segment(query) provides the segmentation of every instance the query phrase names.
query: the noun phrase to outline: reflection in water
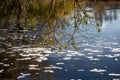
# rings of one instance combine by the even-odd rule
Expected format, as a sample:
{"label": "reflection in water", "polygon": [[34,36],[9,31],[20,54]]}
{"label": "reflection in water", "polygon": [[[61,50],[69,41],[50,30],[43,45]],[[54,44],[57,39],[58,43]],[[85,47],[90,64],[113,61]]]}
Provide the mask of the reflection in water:
{"label": "reflection in water", "polygon": [[[62,0],[50,0],[52,1],[44,0],[46,1],[28,0],[24,1],[20,0],[7,0],[5,1],[1,0],[0,3],[0,79],[5,80],[43,80],[75,80],[73,79],[82,80],[102,80],[115,79],[119,80],[120,74],[119,69],[120,65],[119,60],[120,62],[120,56],[119,52],[120,52],[119,32],[115,33],[117,29],[113,29],[114,34],[113,34],[106,30],[98,36],[96,30],[99,32],[100,27],[96,27],[94,23],[93,24],[94,20],[100,21],[102,24],[107,23],[107,21],[115,21],[119,20],[119,2],[92,2],[94,3],[86,2],[80,2],[69,0],[68,1]],[[66,44],[62,47],[67,49],[70,45],[69,49],[80,47],[80,51],[74,51],[66,50],[66,52],[57,52],[57,49],[53,47],[52,49],[48,48],[58,44]],[[90,34],[95,36],[96,41],[89,38]],[[46,47],[44,48],[38,48],[40,47]],[[94,11],[92,11],[95,10],[95,14]],[[88,75],[88,77],[85,76]]]}
{"label": "reflection in water", "polygon": [[102,24],[103,20],[112,22],[112,21],[117,19],[118,15],[118,10],[120,9],[120,5],[119,7],[120,3],[118,2],[94,2],[91,7],[92,7],[96,8],[96,13],[95,14],[96,20],[100,21]]}
{"label": "reflection in water", "polygon": [[[57,30],[59,31],[58,28],[64,29],[66,27],[71,26],[74,28],[74,32],[75,34],[77,30],[76,30],[77,28],[79,32],[78,26],[84,27],[84,25],[95,25],[93,15],[91,14],[94,14],[92,10],[90,10],[84,9],[86,2],[81,2],[72,0],[64,1],[65,0],[55,1],[55,0],[48,2],[50,1],[42,1],[44,2],[38,1],[31,1],[33,0],[25,1],[26,2],[17,0],[16,1],[12,0],[8,1],[3,1],[1,4],[1,20],[1,27],[3,32],[5,28],[5,32],[3,37],[6,37],[4,38],[13,41],[9,43],[9,44],[13,46],[18,46],[22,44],[35,43],[33,44],[45,46],[46,44],[49,48],[48,43],[51,47],[51,45],[62,44],[57,42],[59,42],[59,40],[53,35],[56,35],[62,38],[62,32],[56,32]],[[12,6],[13,7],[9,9],[10,6]],[[15,42],[15,43],[16,44],[12,43],[13,42]],[[71,21],[68,20],[72,19],[71,20]],[[4,3],[9,3],[7,4]],[[74,46],[76,47],[75,44]],[[9,15],[8,13],[9,11]],[[73,35],[72,33],[71,35]],[[63,44],[62,46],[64,46]]]}
{"label": "reflection in water", "polygon": [[[44,54],[46,53],[43,54],[39,52],[40,53],[35,53],[31,52],[31,54],[29,53],[28,52],[25,56],[24,53],[20,52],[18,54],[18,51],[10,51],[12,50],[7,51],[3,50],[0,55],[1,55],[0,60],[1,58],[0,63],[0,70],[1,68],[0,72],[1,70],[0,75],[0,79],[7,79],[12,80],[23,79],[21,78],[31,80],[31,79],[34,80],[43,80],[47,79],[48,80],[52,80],[51,77],[53,73],[43,73],[44,71],[44,67],[46,66],[53,65],[47,62],[46,61],[44,57],[46,57],[44,56],[48,57],[46,56],[50,54]],[[43,61],[41,62],[37,61],[37,62],[33,60],[37,59],[38,58],[43,58]]]}

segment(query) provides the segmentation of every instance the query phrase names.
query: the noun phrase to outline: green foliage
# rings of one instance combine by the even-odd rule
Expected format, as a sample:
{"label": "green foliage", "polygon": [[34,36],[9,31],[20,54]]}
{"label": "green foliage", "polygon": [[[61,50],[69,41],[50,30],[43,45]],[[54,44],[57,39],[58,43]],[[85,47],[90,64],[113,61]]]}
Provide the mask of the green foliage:
{"label": "green foliage", "polygon": [[88,24],[88,22],[89,21],[85,20],[83,22],[84,25]]}
{"label": "green foliage", "polygon": [[77,51],[80,49],[76,46],[74,46],[74,49]]}
{"label": "green foliage", "polygon": [[101,32],[101,30],[102,29],[98,28],[98,32]]}
{"label": "green foliage", "polygon": [[62,44],[61,46],[60,44],[59,49],[62,50],[63,48]]}
{"label": "green foliage", "polygon": [[96,22],[96,26],[100,27],[101,25],[101,23],[100,22]]}
{"label": "green foliage", "polygon": [[[81,2],[80,0],[74,1],[76,0],[66,0],[68,1],[62,0],[51,0],[51,2],[47,2],[43,0],[37,1],[39,0],[25,0],[27,1],[21,0],[1,0],[0,3],[0,18],[4,18],[9,16],[11,22],[12,20],[13,22],[15,24],[20,24],[25,27],[23,28],[29,28],[34,29],[36,25],[36,24],[40,24],[42,40],[41,43],[45,44],[49,45],[48,44],[57,42],[58,46],[59,44],[59,49],[62,50],[63,48],[68,49],[71,45],[75,50],[79,50],[78,46],[77,48],[77,43],[76,43],[74,35],[78,32],[80,32],[80,29],[81,25],[86,26],[84,25],[88,26],[90,25],[90,21],[93,21],[94,25],[97,26],[98,33],[99,32],[101,31],[100,26],[102,25],[98,22],[94,22],[94,16],[91,16],[90,13],[93,14],[94,14],[92,10],[85,10],[84,8],[86,4],[86,2]],[[63,40],[68,36],[64,36],[65,34],[61,31],[57,32],[57,36],[59,37],[59,40],[55,39],[55,36],[54,36],[56,28],[61,28],[63,31],[66,27],[70,26],[67,22],[67,18],[68,20],[70,16],[72,17],[70,18],[73,22],[72,26],[74,26],[74,32],[68,32],[67,35],[69,35],[71,37],[66,41]],[[70,15],[72,14],[72,16]],[[15,19],[13,20],[11,19]],[[85,28],[84,26],[83,28]],[[73,43],[70,43],[71,42]]]}
{"label": "green foliage", "polygon": [[67,42],[65,45],[65,49],[69,48],[69,44]]}
{"label": "green foliage", "polygon": [[62,33],[60,32],[58,32],[58,35],[61,39],[62,37]]}

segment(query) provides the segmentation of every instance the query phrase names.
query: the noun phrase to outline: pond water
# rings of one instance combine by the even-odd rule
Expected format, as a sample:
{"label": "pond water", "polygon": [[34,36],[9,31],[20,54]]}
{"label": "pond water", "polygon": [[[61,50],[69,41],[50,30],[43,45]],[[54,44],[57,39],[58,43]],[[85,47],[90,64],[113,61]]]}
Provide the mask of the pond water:
{"label": "pond water", "polygon": [[[33,30],[29,29],[23,30],[25,32],[11,32],[14,21],[14,19],[10,20],[11,22],[5,25],[8,25],[10,27],[4,27],[3,25],[4,21],[3,17],[0,24],[1,29],[0,30],[0,80],[120,80],[120,24],[120,3],[118,2],[113,2],[109,3],[103,2],[97,2],[95,3],[91,3],[87,4],[90,9],[93,7],[97,7],[96,10],[97,10],[94,17],[96,21],[98,21],[103,25],[100,27],[101,31],[97,33],[96,29],[90,29],[86,31],[86,29],[82,30],[82,35],[77,34],[79,33],[74,34],[75,40],[78,43],[80,39],[80,44],[77,44],[77,47],[79,47],[79,50],[74,50],[72,45],[70,48],[61,51],[54,47],[55,44],[60,45],[58,44],[52,40],[48,42],[43,42],[46,45],[45,43],[50,44],[50,47],[43,46],[42,42],[41,37],[42,32],[41,30],[44,30],[44,27],[41,29],[39,27],[35,27],[38,29]],[[60,42],[63,44],[68,41],[69,37],[66,34],[69,31],[75,31],[71,24],[70,26],[61,30],[59,26],[54,33],[47,33],[43,34],[46,36],[46,34],[51,35],[60,31],[65,34],[63,38]],[[66,22],[69,21],[72,25],[73,23],[71,19],[70,21],[67,15],[67,17]],[[43,25],[47,27],[47,24]],[[52,37],[48,37],[52,39],[54,38]],[[8,21],[5,18],[6,22]],[[59,40],[59,36],[57,39]],[[68,43],[69,45],[72,43]],[[70,16],[73,14],[68,15]],[[61,32],[59,35],[60,36]],[[79,36],[80,38],[77,37]]]}

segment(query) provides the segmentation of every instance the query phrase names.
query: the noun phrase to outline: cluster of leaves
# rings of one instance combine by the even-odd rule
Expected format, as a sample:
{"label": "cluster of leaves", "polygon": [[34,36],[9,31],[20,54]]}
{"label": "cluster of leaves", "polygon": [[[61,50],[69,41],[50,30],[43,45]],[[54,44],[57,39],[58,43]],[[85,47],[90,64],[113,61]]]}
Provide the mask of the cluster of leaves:
{"label": "cluster of leaves", "polygon": [[[88,30],[89,30],[88,28],[94,28],[98,31],[96,32],[100,32],[101,30],[101,23],[96,21],[95,22],[94,13],[95,10],[93,9],[88,10],[84,8],[86,6],[80,3],[82,2],[77,1],[79,2],[74,1],[74,9],[71,17],[69,18],[71,18],[73,23],[69,22],[70,23],[71,23],[72,28],[70,29],[74,29],[73,30],[66,32],[63,31],[66,30],[66,27],[69,29],[67,26],[67,24],[66,24],[61,21],[61,25],[58,25],[62,27],[60,31],[59,30],[57,34],[59,37],[57,39],[59,43],[59,48],[60,50],[65,49],[69,49],[69,48],[71,49],[72,48],[76,50],[79,50],[79,43],[80,42],[76,41],[76,34],[79,36],[77,36],[78,38],[82,37],[80,36],[82,32],[81,29],[82,27],[83,29],[87,27]],[[82,33],[85,35],[88,35],[86,34]]]}
{"label": "cluster of leaves", "polygon": [[[0,13],[1,13],[0,18],[6,16],[11,16],[11,15],[15,17],[17,21],[15,21],[13,22],[16,24],[20,24],[24,26],[24,28],[27,27],[33,29],[35,28],[36,24],[40,24],[36,26],[40,26],[41,29],[40,32],[43,39],[42,39],[41,43],[46,45],[50,44],[59,45],[59,49],[61,50],[63,49],[67,49],[71,47],[75,49],[75,50],[79,50],[78,46],[76,45],[78,44],[76,40],[75,39],[75,34],[81,33],[80,27],[82,26],[83,28],[86,26],[91,26],[89,25],[95,26],[99,26],[95,28],[97,28],[98,32],[100,32],[100,26],[101,26],[99,22],[94,21],[94,15],[93,17],[94,11],[95,10],[86,10],[85,7],[86,2],[81,2],[81,0],[53,0],[49,3],[42,1],[44,2],[42,2],[35,0],[25,0],[27,1],[19,0],[1,0],[0,5]],[[72,31],[74,32],[68,33],[63,33],[67,26],[73,26]],[[69,24],[69,22],[65,21],[65,16],[69,16],[72,22],[70,25]],[[59,27],[61,30],[62,31],[57,31],[58,29]],[[55,35],[55,32],[57,32],[57,35]],[[2,10],[4,12],[1,12]],[[69,38],[67,37],[68,35],[69,37]],[[64,40],[67,39],[67,41]],[[14,22],[18,22],[16,23]]]}

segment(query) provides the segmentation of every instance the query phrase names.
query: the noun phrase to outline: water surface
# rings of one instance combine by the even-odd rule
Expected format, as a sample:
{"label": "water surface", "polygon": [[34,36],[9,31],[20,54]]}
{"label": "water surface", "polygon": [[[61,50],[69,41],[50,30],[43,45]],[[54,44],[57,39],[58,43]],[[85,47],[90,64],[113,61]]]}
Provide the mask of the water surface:
{"label": "water surface", "polygon": [[[45,34],[43,33],[45,28],[46,28],[50,25],[47,24],[41,25],[46,27],[39,28],[43,21],[38,22],[35,29],[29,29],[30,24],[25,24],[29,26],[27,26],[26,30],[20,30],[25,32],[14,31],[16,32],[13,31],[14,20],[14,16],[10,23],[12,24],[7,24],[7,27],[3,27],[6,26],[2,24],[6,21],[7,23],[7,19],[2,19],[0,25],[0,76],[0,80],[120,80],[120,24],[119,26],[120,19],[120,7],[119,2],[111,3],[101,2],[97,2],[95,3],[88,3],[86,4],[87,8],[91,8],[96,7],[95,20],[101,22],[102,26],[103,27],[100,27],[101,31],[99,33],[92,25],[91,29],[85,28],[81,28],[81,23],[79,26],[81,30],[82,34],[80,36],[78,33],[74,34],[74,38],[76,42],[80,42],[81,43],[76,45],[79,47],[79,51],[75,51],[72,46],[65,50],[61,51],[53,47],[56,43],[59,46],[54,40],[47,42],[45,41],[43,45],[40,41],[44,41],[43,38],[48,33],[49,38],[53,39],[55,38],[51,37],[54,33],[57,38],[59,41],[59,36],[56,36],[57,32],[61,31],[65,33],[69,31],[74,31],[74,29],[73,25],[70,25],[65,28],[61,30],[61,27],[55,28],[55,32],[45,33]],[[70,24],[73,24],[73,20],[69,20],[71,15],[73,15],[72,11],[71,9],[69,16],[65,17],[63,20],[70,22]],[[69,37],[66,33],[65,35],[60,42],[63,44],[69,39]],[[44,47],[45,43],[50,43],[49,47]],[[70,41],[69,44],[71,44]],[[51,47],[52,44],[52,49]]]}

